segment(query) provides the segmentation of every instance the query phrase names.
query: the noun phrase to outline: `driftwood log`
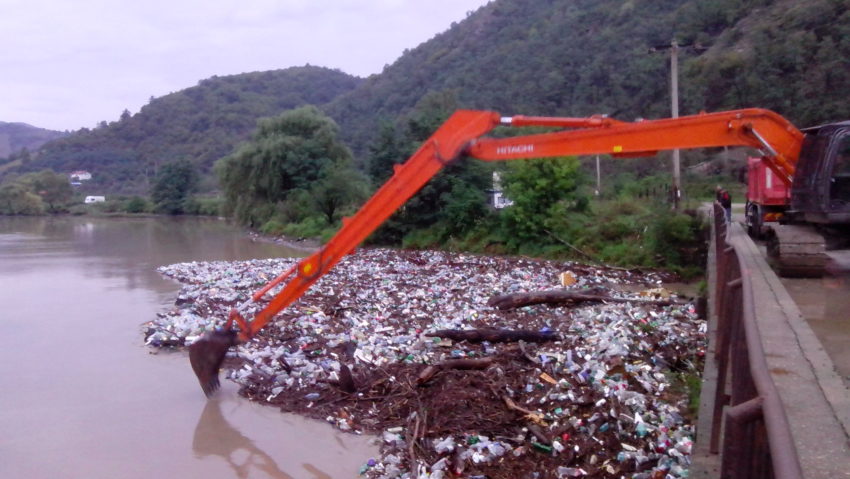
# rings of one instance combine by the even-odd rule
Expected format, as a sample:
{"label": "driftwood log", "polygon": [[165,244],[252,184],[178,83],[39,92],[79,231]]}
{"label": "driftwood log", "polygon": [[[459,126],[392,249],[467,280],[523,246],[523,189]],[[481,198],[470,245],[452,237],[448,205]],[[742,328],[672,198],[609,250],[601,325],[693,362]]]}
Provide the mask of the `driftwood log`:
{"label": "driftwood log", "polygon": [[487,305],[503,310],[517,308],[529,305],[542,304],[576,304],[586,302],[642,303],[662,306],[674,304],[673,300],[656,300],[621,298],[612,297],[604,294],[589,294],[581,292],[566,290],[548,290],[532,292],[507,294],[492,296]]}
{"label": "driftwood log", "polygon": [[482,358],[480,359],[456,359],[446,360],[436,364],[426,367],[419,375],[416,381],[418,385],[424,384],[434,377],[439,371],[447,369],[472,370],[483,370],[490,366],[494,360],[493,358]]}
{"label": "driftwood log", "polygon": [[434,332],[426,333],[427,336],[438,337],[455,341],[467,341],[473,343],[478,343],[486,341],[491,343],[504,342],[515,342],[519,341],[532,342],[538,342],[555,341],[560,339],[559,335],[553,331],[512,330],[500,329],[484,329],[462,330],[451,329],[453,330],[439,330]]}

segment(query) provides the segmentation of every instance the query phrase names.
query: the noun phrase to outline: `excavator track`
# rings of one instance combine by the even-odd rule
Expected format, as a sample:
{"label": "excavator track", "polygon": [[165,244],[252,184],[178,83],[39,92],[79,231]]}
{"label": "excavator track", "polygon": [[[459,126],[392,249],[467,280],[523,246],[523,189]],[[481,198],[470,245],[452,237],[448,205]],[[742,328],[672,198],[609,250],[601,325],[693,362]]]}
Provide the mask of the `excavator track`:
{"label": "excavator track", "polygon": [[824,237],[812,227],[799,225],[775,225],[770,228],[767,238],[767,245],[768,259],[774,268],[783,277],[822,277],[829,258],[826,253],[826,246]]}

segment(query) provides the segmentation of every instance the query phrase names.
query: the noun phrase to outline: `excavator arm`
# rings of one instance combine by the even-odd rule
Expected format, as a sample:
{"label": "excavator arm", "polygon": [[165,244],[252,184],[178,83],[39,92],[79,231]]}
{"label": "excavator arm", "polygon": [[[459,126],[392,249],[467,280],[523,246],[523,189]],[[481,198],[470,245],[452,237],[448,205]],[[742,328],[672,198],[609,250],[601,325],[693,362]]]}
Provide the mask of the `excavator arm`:
{"label": "excavator arm", "polygon": [[[250,322],[245,319],[238,308],[233,309],[223,330],[215,331],[206,335],[189,347],[190,362],[205,394],[209,396],[219,388],[218,372],[230,347],[249,340],[254,336],[279,312],[302,296],[306,290],[356,247],[446,165],[459,158],[468,146],[470,141],[487,133],[499,124],[499,114],[485,111],[457,111],[403,164],[396,165],[393,176],[367,201],[353,217],[344,219],[341,229],[318,251],[303,259],[288,271],[277,277],[255,294],[248,303],[258,301],[274,286],[287,280],[286,284]],[[232,328],[233,322],[240,326],[237,334]]]}
{"label": "excavator arm", "polygon": [[[296,300],[314,283],[364,240],[446,165],[459,158],[472,139],[482,136],[499,124],[499,117],[496,113],[483,111],[458,111],[447,120],[404,164],[396,165],[394,174],[360,209],[354,216],[344,219],[342,227],[321,249],[299,262],[294,269],[279,277],[283,279],[294,272],[295,276],[257,315],[250,325],[234,317],[241,327],[239,338],[245,342],[255,335],[273,316]],[[272,285],[268,285],[261,291],[265,293]],[[277,277],[273,282],[281,282]]]}
{"label": "excavator arm", "polygon": [[[190,346],[190,361],[205,393],[210,396],[218,387],[218,371],[230,346],[250,340],[279,312],[301,297],[307,289],[364,240],[446,165],[465,155],[488,161],[590,154],[611,154],[615,156],[645,156],[661,150],[726,146],[748,146],[763,150],[770,167],[784,180],[790,182],[802,142],[803,134],[781,116],[767,110],[749,109],[661,120],[624,122],[600,116],[586,118],[516,117],[502,118],[495,112],[462,110],[453,114],[404,164],[396,165],[394,174],[361,208],[353,217],[344,219],[342,226],[333,238],[320,249],[268,284],[254,295],[251,301],[258,301],[274,286],[287,280],[286,284],[249,323],[237,308],[232,311],[223,331],[211,333]],[[481,137],[500,124],[511,126],[540,126],[565,128],[556,132],[497,139]],[[234,322],[240,326],[238,334],[231,328]]]}
{"label": "excavator arm", "polygon": [[541,134],[498,139],[485,138],[474,141],[467,152],[469,156],[488,161],[575,155],[610,154],[616,157],[650,156],[664,150],[732,146],[746,146],[762,150],[768,165],[784,181],[791,184],[804,135],[792,124],[776,113],[761,109],[745,109],[659,120],[645,120],[628,123],[602,117],[578,118],[561,118],[516,116],[502,119],[503,123],[513,126],[548,126],[578,128]]}

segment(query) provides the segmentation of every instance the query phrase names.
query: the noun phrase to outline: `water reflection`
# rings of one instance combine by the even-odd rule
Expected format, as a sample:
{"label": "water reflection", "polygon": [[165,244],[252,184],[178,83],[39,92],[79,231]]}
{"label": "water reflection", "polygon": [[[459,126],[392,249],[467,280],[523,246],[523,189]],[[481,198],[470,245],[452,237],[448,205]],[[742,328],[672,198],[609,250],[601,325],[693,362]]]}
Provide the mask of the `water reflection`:
{"label": "water reflection", "polygon": [[[254,242],[243,233],[222,221],[214,219],[172,217],[164,218],[33,217],[0,217],[0,246],[7,254],[35,259],[25,266],[34,269],[39,268],[52,269],[56,267],[55,258],[91,260],[91,266],[81,270],[86,275],[121,280],[121,287],[171,291],[173,287],[156,272],[156,267],[184,261],[242,260],[273,257],[304,256],[305,252],[278,245]],[[20,235],[27,238],[22,242]]]}
{"label": "water reflection", "polygon": [[[251,242],[244,233],[221,222],[192,219],[55,217],[33,218],[0,218],[0,327],[14,332],[14,341],[6,341],[0,351],[0,375],[7,383],[0,400],[0,452],[0,478],[52,479],[57,477],[138,479],[156,477],[198,477],[220,479],[235,477],[312,479],[355,477],[362,461],[376,453],[365,437],[348,435],[340,445],[340,435],[325,423],[294,420],[271,408],[264,408],[235,397],[234,385],[228,383],[231,401],[209,405],[200,397],[196,381],[184,353],[150,355],[139,326],[173,303],[179,285],[158,275],[154,267],[181,261],[234,260],[289,255],[277,245]],[[317,465],[328,472],[314,471],[305,462]],[[198,416],[204,406],[221,409],[205,410],[199,422]]]}
{"label": "water reflection", "polygon": [[303,464],[304,469],[311,473],[316,479],[333,479],[332,477],[317,468],[311,464],[307,463]]}
{"label": "water reflection", "polygon": [[835,368],[847,386],[850,386],[850,350],[847,346],[850,342],[850,253],[843,251],[828,252],[829,258],[823,278],[780,278],[783,284],[834,364]]}
{"label": "water reflection", "polygon": [[850,311],[848,311],[848,298],[850,298],[850,256],[846,255],[838,256],[837,254],[830,258],[826,266],[822,283],[825,291],[825,305],[823,319],[830,320],[842,320],[846,322],[850,317]]}
{"label": "water reflection", "polygon": [[[273,458],[254,444],[254,442],[236,429],[226,420],[221,411],[221,399],[213,398],[208,400],[195,429],[192,446],[195,454],[200,459],[212,455],[218,456],[225,460],[239,478],[257,477],[252,475],[252,470],[260,471],[275,479],[293,479],[290,475],[281,470]],[[240,458],[246,455],[240,462]]]}

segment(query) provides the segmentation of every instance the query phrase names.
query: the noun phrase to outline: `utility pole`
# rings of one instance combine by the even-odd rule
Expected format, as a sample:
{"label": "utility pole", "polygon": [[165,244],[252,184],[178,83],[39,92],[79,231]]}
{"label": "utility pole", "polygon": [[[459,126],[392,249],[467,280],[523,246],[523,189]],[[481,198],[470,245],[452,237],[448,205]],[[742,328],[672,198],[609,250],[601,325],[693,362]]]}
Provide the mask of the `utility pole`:
{"label": "utility pole", "polygon": [[[678,118],[679,114],[678,95],[678,64],[677,57],[679,48],[675,38],[671,43],[671,102],[672,118]],[[678,149],[674,149],[672,153],[673,165],[673,185],[672,189],[673,203],[673,208],[678,211],[679,207],[681,179],[680,170],[680,155]]]}
{"label": "utility pole", "polygon": [[596,155],[596,177],[597,182],[596,191],[596,196],[600,196],[601,194],[601,181],[600,164],[600,160],[599,155]]}
{"label": "utility pole", "polygon": [[[649,49],[649,53],[670,49],[671,57],[671,102],[672,118],[678,118],[679,114],[678,97],[678,53],[680,48],[691,49],[698,52],[706,50],[705,46],[698,44],[692,44],[680,45],[674,38],[669,45],[662,45],[654,46]],[[673,207],[678,210],[681,197],[681,184],[680,161],[679,149],[675,149],[672,153],[673,165],[673,174],[671,192]]]}

